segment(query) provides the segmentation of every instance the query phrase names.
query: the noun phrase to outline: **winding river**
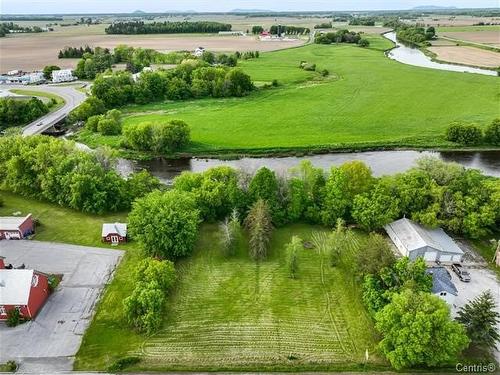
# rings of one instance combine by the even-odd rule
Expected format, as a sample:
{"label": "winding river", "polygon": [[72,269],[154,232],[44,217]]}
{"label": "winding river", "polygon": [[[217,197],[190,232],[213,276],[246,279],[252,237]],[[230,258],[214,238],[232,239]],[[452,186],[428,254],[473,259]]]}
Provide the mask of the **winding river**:
{"label": "winding river", "polygon": [[382,151],[347,153],[336,153],[306,156],[302,157],[277,157],[243,158],[235,160],[205,159],[194,158],[174,159],[156,159],[148,161],[133,161],[120,159],[117,168],[123,175],[127,175],[134,171],[145,169],[157,177],[164,183],[169,184],[177,176],[184,171],[201,172],[213,167],[224,165],[240,169],[248,173],[253,173],[261,167],[265,166],[273,170],[280,175],[286,174],[289,169],[297,165],[303,160],[310,160],[314,166],[327,170],[336,165],[340,165],[345,162],[355,160],[360,160],[366,163],[372,170],[375,176],[379,176],[403,172],[413,167],[418,159],[425,156],[433,156],[448,162],[456,162],[468,168],[480,169],[485,174],[500,177],[500,151],[483,151],[479,152],[461,151],[448,152],[416,151]]}
{"label": "winding river", "polygon": [[426,56],[423,52],[416,48],[412,48],[404,45],[397,41],[395,32],[389,32],[382,35],[396,44],[396,48],[392,49],[385,54],[390,58],[405,64],[416,66],[448,71],[461,72],[474,73],[493,76],[497,76],[497,72],[490,70],[464,66],[458,65],[434,62],[430,57]]}
{"label": "winding river", "polygon": [[[117,168],[124,176],[136,171],[144,169],[149,171],[164,183],[169,184],[173,179],[184,171],[201,172],[213,167],[224,165],[240,169],[248,173],[253,173],[261,167],[266,166],[280,175],[286,174],[289,169],[297,165],[303,160],[310,160],[314,166],[327,170],[336,165],[340,165],[345,162],[355,160],[360,160],[366,163],[372,170],[375,176],[389,175],[406,171],[414,166],[418,159],[425,156],[432,156],[448,162],[456,162],[467,168],[473,168],[481,170],[484,174],[493,176],[500,177],[500,151],[482,151],[478,152],[466,151],[417,151],[406,150],[402,151],[382,151],[347,153],[335,153],[297,157],[273,157],[243,158],[235,160],[205,159],[196,158],[170,159],[156,159],[148,161],[133,161],[120,159]],[[388,52],[387,56],[402,63],[422,67],[459,72],[475,73],[496,76],[496,72],[483,69],[434,62],[420,50],[402,45],[397,41],[395,32],[384,33],[384,36],[395,43],[397,47]]]}

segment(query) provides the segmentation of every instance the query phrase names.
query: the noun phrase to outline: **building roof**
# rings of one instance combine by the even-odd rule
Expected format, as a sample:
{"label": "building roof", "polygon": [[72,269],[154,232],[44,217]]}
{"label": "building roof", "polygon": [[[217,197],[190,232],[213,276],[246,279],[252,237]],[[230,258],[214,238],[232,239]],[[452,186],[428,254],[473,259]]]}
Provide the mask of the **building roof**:
{"label": "building roof", "polygon": [[448,271],[443,267],[431,267],[426,270],[426,273],[431,275],[433,280],[432,292],[435,293],[447,292],[456,296],[458,295],[458,291],[455,286]]}
{"label": "building roof", "polygon": [[30,214],[24,217],[0,217],[0,230],[18,230],[21,225],[32,215]]}
{"label": "building roof", "polygon": [[0,269],[0,305],[27,305],[31,289],[34,272],[33,270],[9,269]]}
{"label": "building roof", "polygon": [[104,223],[102,229],[102,237],[106,237],[110,234],[117,234],[123,237],[127,237],[127,224],[121,223]]}
{"label": "building roof", "polygon": [[441,228],[431,229],[425,227],[406,218],[403,218],[385,226],[386,231],[392,231],[399,239],[408,251],[419,249],[427,246],[442,252],[458,254],[462,254],[464,253],[458,246]]}

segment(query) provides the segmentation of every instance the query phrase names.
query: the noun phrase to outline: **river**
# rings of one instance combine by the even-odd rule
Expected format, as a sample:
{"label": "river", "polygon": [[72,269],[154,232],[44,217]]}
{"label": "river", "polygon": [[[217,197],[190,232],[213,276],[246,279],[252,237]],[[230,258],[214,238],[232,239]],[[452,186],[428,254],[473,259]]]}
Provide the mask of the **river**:
{"label": "river", "polygon": [[416,160],[424,156],[433,156],[448,162],[456,162],[468,168],[480,169],[485,174],[500,177],[500,151],[483,151],[479,152],[461,151],[448,152],[420,151],[407,151],[381,151],[350,153],[337,153],[314,155],[299,157],[277,157],[243,158],[235,160],[204,159],[194,158],[174,159],[156,159],[148,161],[133,161],[120,159],[117,168],[123,175],[127,175],[134,171],[145,169],[157,177],[164,183],[169,184],[177,176],[184,171],[201,172],[213,167],[224,165],[240,169],[248,173],[253,173],[261,167],[266,166],[282,176],[291,168],[297,165],[303,160],[309,160],[317,167],[328,170],[333,166],[338,166],[347,161],[360,160],[366,163],[372,169],[374,176],[379,176],[404,172],[415,165]]}
{"label": "river", "polygon": [[382,35],[393,42],[398,46],[387,53],[387,57],[405,64],[448,71],[474,73],[486,75],[497,76],[497,72],[490,70],[464,66],[435,62],[418,49],[409,47],[402,44],[397,41],[395,32],[389,32]]}

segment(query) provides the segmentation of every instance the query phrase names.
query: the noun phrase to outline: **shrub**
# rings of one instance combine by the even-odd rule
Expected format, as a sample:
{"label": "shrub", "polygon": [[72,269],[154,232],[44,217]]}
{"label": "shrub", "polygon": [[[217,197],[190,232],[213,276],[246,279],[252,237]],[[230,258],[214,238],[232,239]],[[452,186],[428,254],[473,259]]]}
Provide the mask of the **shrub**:
{"label": "shrub", "polygon": [[298,253],[302,246],[302,242],[301,238],[297,236],[293,236],[290,243],[286,244],[286,265],[288,274],[291,279],[296,279],[298,275]]}
{"label": "shrub", "polygon": [[131,295],[123,301],[124,313],[128,324],[143,332],[150,334],[159,329],[162,323],[162,312],[165,299],[164,293],[155,282],[149,283],[139,282]]}
{"label": "shrub", "polygon": [[330,72],[326,69],[324,69],[321,71],[321,75],[324,77],[325,77],[329,76]]}
{"label": "shrub", "polygon": [[104,119],[99,120],[97,129],[100,134],[105,135],[115,135],[120,134],[121,130],[121,126],[119,122],[113,121],[112,119],[104,118]]}
{"label": "shrub", "polygon": [[306,71],[315,71],[316,69],[316,64],[306,62],[301,64],[301,68]]}
{"label": "shrub", "polygon": [[500,118],[496,118],[498,119],[494,119],[486,129],[484,138],[486,143],[498,146],[500,145]]}
{"label": "shrub", "polygon": [[123,135],[128,146],[134,149],[144,151],[151,151],[168,154],[179,150],[186,146],[190,140],[190,128],[186,123],[180,120],[172,120],[168,122],[153,123],[145,122],[134,125],[129,125],[123,128]]}
{"label": "shrub", "polygon": [[483,136],[482,131],[477,125],[473,124],[465,124],[454,122],[449,125],[446,131],[446,139],[449,141],[466,145],[476,145],[481,143]]}
{"label": "shrub", "polygon": [[50,275],[48,278],[48,279],[49,290],[52,292],[56,289],[59,284],[61,280],[57,275]]}
{"label": "shrub", "polygon": [[6,324],[10,327],[14,327],[22,323],[23,319],[20,313],[20,311],[16,308],[15,308],[8,311],[7,314]]}
{"label": "shrub", "polygon": [[358,45],[361,47],[366,48],[364,47],[369,47],[370,43],[367,38],[362,38],[358,41]]}
{"label": "shrub", "polygon": [[126,369],[126,368],[136,364],[140,362],[141,360],[139,357],[131,356],[127,357],[124,357],[119,359],[107,368],[108,373],[109,372],[120,372]]}
{"label": "shrub", "polygon": [[98,130],[98,125],[100,120],[104,119],[104,116],[102,115],[93,115],[95,116],[90,116],[87,120],[85,124],[85,128],[90,131],[95,132],[99,131]]}

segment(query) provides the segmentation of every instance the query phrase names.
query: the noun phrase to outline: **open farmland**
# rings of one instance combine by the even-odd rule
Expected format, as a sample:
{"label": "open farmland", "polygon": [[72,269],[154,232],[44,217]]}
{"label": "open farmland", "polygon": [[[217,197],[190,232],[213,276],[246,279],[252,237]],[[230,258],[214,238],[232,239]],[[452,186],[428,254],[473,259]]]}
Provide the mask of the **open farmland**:
{"label": "open farmland", "polygon": [[468,42],[483,44],[494,47],[500,47],[500,28],[497,30],[473,31],[442,32],[438,35],[456,40]]}
{"label": "open farmland", "polygon": [[168,302],[164,320],[164,329],[150,337],[143,337],[141,341],[122,324],[123,316],[115,302],[128,281],[122,278],[127,269],[127,264],[119,270],[116,278],[125,284],[114,285],[104,298],[96,317],[83,341],[76,363],[76,369],[101,369],[118,355],[137,355],[143,357],[138,370],[213,370],[314,369],[359,368],[364,361],[365,349],[369,349],[371,365],[383,363],[374,352],[376,339],[371,322],[361,302],[359,289],[354,281],[351,260],[334,268],[314,250],[304,249],[299,252],[299,277],[294,281],[287,276],[284,248],[294,234],[308,240],[313,232],[325,229],[303,225],[296,225],[276,230],[271,246],[271,253],[267,260],[257,263],[249,258],[246,245],[242,245],[234,258],[223,258],[218,246],[216,225],[204,225],[194,255],[177,266],[179,277],[176,289]]}
{"label": "open farmland", "polygon": [[444,61],[461,64],[491,68],[495,68],[500,66],[500,53],[467,46],[437,46],[428,48],[428,50],[435,54],[437,59]]}
{"label": "open farmland", "polygon": [[75,59],[58,59],[58,52],[66,46],[78,47],[88,45],[92,47],[98,46],[108,48],[113,48],[120,44],[124,44],[135,47],[151,48],[164,52],[184,50],[192,51],[201,46],[213,51],[225,52],[240,51],[271,51],[301,45],[305,40],[263,42],[251,35],[245,37],[193,34],[161,34],[139,35],[105,35],[104,30],[105,25],[94,25],[89,27],[85,26],[76,26],[58,27],[55,31],[43,33],[10,35],[4,38],[0,38],[0,71],[6,71],[16,69],[21,69],[27,71],[41,69],[46,65],[54,64],[64,68],[74,68],[79,60]]}
{"label": "open farmland", "polygon": [[[197,100],[177,103],[161,103],[125,108],[131,115],[125,119],[125,125],[149,121],[160,121],[174,118],[184,120],[191,126],[192,144],[186,151],[198,154],[231,152],[250,153],[291,150],[332,149],[374,147],[448,147],[453,145],[444,140],[444,132],[449,123],[456,120],[469,121],[485,124],[498,116],[498,100],[500,89],[497,77],[434,70],[405,65],[386,58],[382,52],[393,44],[379,36],[370,36],[371,48],[365,49],[350,45],[310,45],[298,48],[263,54],[257,59],[241,62],[241,66],[257,83],[277,80],[281,83],[278,88],[259,91],[245,98]],[[326,79],[314,72],[307,72],[298,68],[300,60],[317,64],[318,70],[327,69],[332,73]]]}

